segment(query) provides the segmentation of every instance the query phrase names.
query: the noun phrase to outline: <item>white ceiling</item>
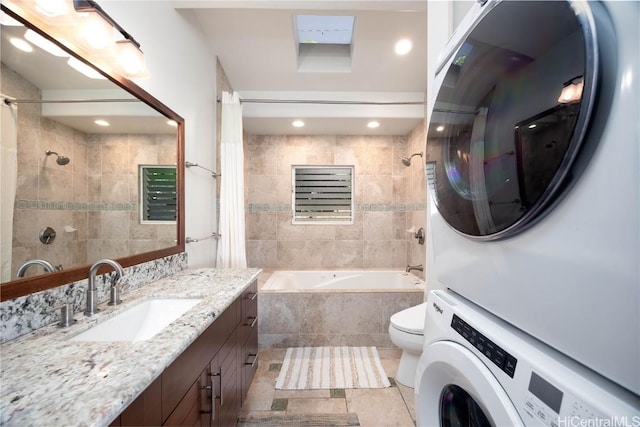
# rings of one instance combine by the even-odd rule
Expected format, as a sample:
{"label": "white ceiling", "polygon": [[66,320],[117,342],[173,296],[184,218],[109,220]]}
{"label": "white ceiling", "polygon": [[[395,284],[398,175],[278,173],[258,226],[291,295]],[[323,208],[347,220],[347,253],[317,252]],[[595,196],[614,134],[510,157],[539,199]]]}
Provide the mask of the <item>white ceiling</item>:
{"label": "white ceiling", "polygon": [[[233,87],[243,99],[268,99],[313,100],[351,102],[345,105],[296,103],[292,104],[244,103],[244,128],[251,134],[369,134],[407,135],[425,116],[423,102],[427,82],[426,53],[426,1],[345,0],[341,1],[267,1],[175,0],[174,4],[204,35],[212,50],[218,57]],[[297,44],[294,26],[295,14],[355,15],[350,72],[298,72]],[[394,43],[401,38],[410,38],[413,42],[413,49],[407,56],[399,56],[394,53]],[[296,129],[291,126],[292,119],[302,119],[307,123],[304,128]],[[365,126],[370,119],[377,119],[382,125],[373,131]],[[398,101],[416,103],[420,105],[387,105]],[[367,102],[366,106],[352,103]]]}

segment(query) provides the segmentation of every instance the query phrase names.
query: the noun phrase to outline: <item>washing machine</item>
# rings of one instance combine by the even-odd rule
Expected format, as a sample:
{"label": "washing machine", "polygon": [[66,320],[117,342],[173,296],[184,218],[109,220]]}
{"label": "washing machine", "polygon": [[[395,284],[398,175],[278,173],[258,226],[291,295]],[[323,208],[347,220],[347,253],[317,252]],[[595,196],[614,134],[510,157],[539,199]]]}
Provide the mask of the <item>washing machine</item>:
{"label": "washing machine", "polygon": [[640,1],[488,1],[475,4],[449,42],[436,71],[433,96],[428,100],[430,112],[425,156],[429,198],[428,221],[431,255],[429,288],[450,289],[512,325],[635,394],[640,394],[640,79],[639,67]]}
{"label": "washing machine", "polygon": [[416,412],[418,426],[548,426],[555,427],[588,425],[593,426],[615,425],[626,426],[640,425],[640,397],[612,383],[573,360],[542,343],[451,291],[437,290],[428,294],[424,350],[418,365],[416,389],[420,399]]}

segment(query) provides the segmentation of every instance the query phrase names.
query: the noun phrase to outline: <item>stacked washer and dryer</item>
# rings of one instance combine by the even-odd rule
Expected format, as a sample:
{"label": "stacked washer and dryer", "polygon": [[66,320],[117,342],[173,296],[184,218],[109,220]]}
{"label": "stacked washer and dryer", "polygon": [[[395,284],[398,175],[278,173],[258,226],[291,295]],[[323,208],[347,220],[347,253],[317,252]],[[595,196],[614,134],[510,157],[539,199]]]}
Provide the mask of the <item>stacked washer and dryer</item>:
{"label": "stacked washer and dryer", "polygon": [[474,5],[449,42],[435,75],[435,96],[431,98],[426,153],[429,200],[427,211],[430,241],[428,294],[424,349],[418,365],[415,386],[418,426],[571,426],[640,425],[640,48],[640,1],[480,1]]}

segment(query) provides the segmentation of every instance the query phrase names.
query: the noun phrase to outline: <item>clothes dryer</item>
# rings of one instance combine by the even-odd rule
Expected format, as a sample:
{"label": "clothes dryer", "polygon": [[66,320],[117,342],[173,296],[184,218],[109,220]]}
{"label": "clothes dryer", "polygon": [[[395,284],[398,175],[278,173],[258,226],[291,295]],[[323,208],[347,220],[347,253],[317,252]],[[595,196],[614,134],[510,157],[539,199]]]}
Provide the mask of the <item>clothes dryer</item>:
{"label": "clothes dryer", "polygon": [[427,302],[427,314],[424,351],[418,364],[416,384],[417,401],[416,410],[417,426],[539,426],[562,427],[585,425],[620,425],[629,426],[640,424],[640,398],[594,373],[578,363],[534,339],[474,304],[450,291],[430,291]]}
{"label": "clothes dryer", "polygon": [[436,281],[432,285],[449,288],[506,321],[634,393],[640,394],[640,74],[638,41],[640,37],[640,1],[491,1],[474,5],[449,43],[434,80],[435,95],[429,102],[430,113],[426,152],[429,199],[428,217]]}

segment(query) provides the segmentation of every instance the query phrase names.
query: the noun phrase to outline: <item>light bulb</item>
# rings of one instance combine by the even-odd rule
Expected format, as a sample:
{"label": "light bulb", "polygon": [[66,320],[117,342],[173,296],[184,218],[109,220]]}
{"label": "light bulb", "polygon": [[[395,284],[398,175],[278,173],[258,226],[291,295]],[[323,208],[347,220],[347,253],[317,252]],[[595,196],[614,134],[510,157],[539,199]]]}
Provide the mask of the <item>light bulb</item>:
{"label": "light bulb", "polygon": [[51,18],[65,15],[70,12],[70,4],[69,0],[36,0],[35,4],[35,8],[37,12],[47,17]]}
{"label": "light bulb", "polygon": [[126,75],[134,76],[142,73],[145,69],[145,62],[143,52],[130,40],[121,40],[116,43],[117,48],[118,62],[124,71]]}
{"label": "light bulb", "polygon": [[106,48],[113,44],[113,26],[108,22],[97,12],[84,12],[81,14],[80,27],[80,34],[88,45],[95,49],[101,50]]}
{"label": "light bulb", "polygon": [[371,121],[367,123],[367,127],[372,129],[377,128],[381,125],[380,124],[378,121]]}
{"label": "light bulb", "polygon": [[304,126],[306,124],[301,120],[296,120],[292,122],[292,124],[293,126],[299,128]]}

